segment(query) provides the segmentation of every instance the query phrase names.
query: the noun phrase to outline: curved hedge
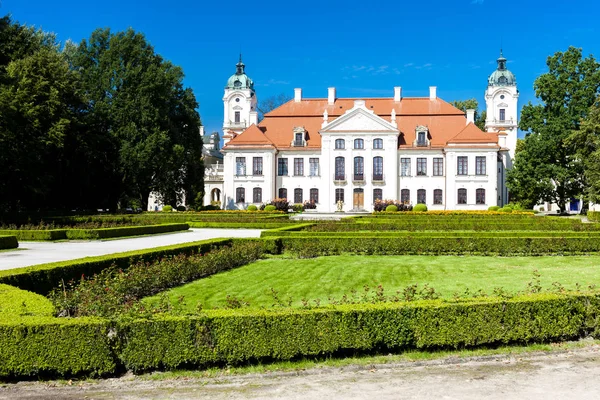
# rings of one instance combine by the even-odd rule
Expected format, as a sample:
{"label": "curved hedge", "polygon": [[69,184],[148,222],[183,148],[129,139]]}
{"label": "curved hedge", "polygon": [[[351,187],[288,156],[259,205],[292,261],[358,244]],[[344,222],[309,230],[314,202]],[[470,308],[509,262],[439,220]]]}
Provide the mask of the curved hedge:
{"label": "curved hedge", "polygon": [[4,236],[0,236],[0,250],[11,249],[18,248],[18,241],[16,236],[12,235],[8,235]]}
{"label": "curved hedge", "polygon": [[8,285],[0,284],[0,319],[7,319],[7,317],[36,316],[52,316],[54,313],[54,307],[50,300],[43,296]]}

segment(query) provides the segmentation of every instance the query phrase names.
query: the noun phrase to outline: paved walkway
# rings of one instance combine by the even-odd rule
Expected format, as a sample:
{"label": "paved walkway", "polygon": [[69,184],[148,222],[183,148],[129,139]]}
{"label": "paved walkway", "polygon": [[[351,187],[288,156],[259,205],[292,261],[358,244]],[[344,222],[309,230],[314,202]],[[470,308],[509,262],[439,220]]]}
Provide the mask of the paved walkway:
{"label": "paved walkway", "polygon": [[54,242],[19,242],[19,250],[0,252],[0,270],[4,270],[51,262],[62,261],[129,251],[177,244],[215,238],[240,237],[260,237],[261,230],[253,229],[190,229],[189,231],[183,232],[114,240],[100,241]]}

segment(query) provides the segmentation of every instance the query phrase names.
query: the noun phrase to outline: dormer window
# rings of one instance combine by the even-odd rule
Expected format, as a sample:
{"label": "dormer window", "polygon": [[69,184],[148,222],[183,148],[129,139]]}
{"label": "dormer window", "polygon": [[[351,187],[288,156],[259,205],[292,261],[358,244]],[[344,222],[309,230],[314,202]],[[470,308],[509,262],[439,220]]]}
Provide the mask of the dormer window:
{"label": "dormer window", "polygon": [[293,138],[292,143],[291,142],[292,147],[305,147],[306,145],[306,132],[304,127],[295,127],[293,133],[294,134]]}
{"label": "dormer window", "polygon": [[420,132],[418,132],[418,137],[417,141],[418,145],[425,145],[426,143],[426,133],[422,131]]}
{"label": "dormer window", "polygon": [[419,147],[425,147],[429,146],[428,132],[428,128],[425,126],[417,126],[416,129],[416,136],[414,144],[414,146]]}

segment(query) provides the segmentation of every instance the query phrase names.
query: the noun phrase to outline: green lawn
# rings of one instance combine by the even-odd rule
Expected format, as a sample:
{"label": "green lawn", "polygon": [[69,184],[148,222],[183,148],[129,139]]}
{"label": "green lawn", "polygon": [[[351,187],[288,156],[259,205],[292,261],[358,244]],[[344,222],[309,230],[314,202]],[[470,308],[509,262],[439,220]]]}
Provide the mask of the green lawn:
{"label": "green lawn", "polygon": [[[199,280],[166,292],[172,302],[184,295],[185,308],[194,311],[200,302],[204,308],[223,307],[228,294],[247,301],[252,307],[270,306],[274,303],[270,288],[277,291],[281,299],[292,297],[294,306],[300,306],[302,298],[311,300],[320,299],[322,304],[327,304],[330,295],[337,299],[354,289],[361,293],[365,285],[372,287],[382,284],[386,295],[391,295],[411,284],[428,285],[445,298],[452,298],[455,292],[463,293],[467,288],[472,292],[481,289],[491,294],[494,288],[500,287],[511,293],[524,290],[533,278],[532,272],[537,269],[541,275],[541,284],[544,289],[550,288],[553,282],[558,282],[568,289],[575,289],[576,283],[586,286],[600,283],[600,256],[497,257],[459,256],[366,256],[345,255],[306,259],[275,258],[262,260],[246,266]],[[158,295],[144,300],[155,303]]]}

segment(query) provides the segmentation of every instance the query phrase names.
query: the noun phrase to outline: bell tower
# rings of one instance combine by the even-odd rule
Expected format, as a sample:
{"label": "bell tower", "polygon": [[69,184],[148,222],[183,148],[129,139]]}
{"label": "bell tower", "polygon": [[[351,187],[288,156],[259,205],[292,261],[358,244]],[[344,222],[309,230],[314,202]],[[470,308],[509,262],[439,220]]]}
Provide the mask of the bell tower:
{"label": "bell tower", "polygon": [[519,95],[514,74],[506,68],[507,59],[503,55],[501,49],[500,56],[497,60],[497,69],[492,73],[488,79],[488,85],[485,94],[486,106],[487,114],[485,124],[485,130],[488,132],[496,132],[503,131],[507,134],[506,143],[511,159],[514,159],[517,140],[518,118],[518,99]]}
{"label": "bell tower", "polygon": [[254,82],[245,74],[245,65],[242,60],[242,55],[240,54],[239,62],[236,65],[236,72],[229,78],[225,87],[223,100],[224,104],[224,120],[223,124],[224,140],[224,144],[234,137],[241,133],[250,126],[257,123],[257,111],[256,113],[257,100],[254,88]]}

